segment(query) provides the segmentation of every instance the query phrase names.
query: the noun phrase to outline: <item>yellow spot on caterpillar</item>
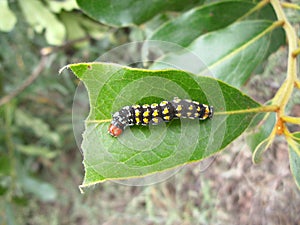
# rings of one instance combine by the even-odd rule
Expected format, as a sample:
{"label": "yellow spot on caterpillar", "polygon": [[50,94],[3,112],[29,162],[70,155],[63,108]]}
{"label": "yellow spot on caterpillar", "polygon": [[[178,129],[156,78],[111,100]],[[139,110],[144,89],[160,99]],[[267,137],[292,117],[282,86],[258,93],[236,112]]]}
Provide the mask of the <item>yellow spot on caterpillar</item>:
{"label": "yellow spot on caterpillar", "polygon": [[151,103],[151,108],[155,108],[159,105],[157,103],[153,103],[152,105]]}
{"label": "yellow spot on caterpillar", "polygon": [[133,105],[132,107],[135,109],[140,108],[140,105]]}
{"label": "yellow spot on caterpillar", "polygon": [[140,114],[140,111],[139,110],[135,110],[135,115],[137,118]]}
{"label": "yellow spot on caterpillar", "polygon": [[199,117],[200,114],[199,113],[195,113],[194,115],[196,118]]}
{"label": "yellow spot on caterpillar", "polygon": [[146,117],[145,119],[144,117],[143,122],[147,124],[149,121]]}
{"label": "yellow spot on caterpillar", "polygon": [[140,123],[140,119],[139,118],[135,118],[136,122],[136,123]]}
{"label": "yellow spot on caterpillar", "polygon": [[178,116],[176,117],[181,117],[181,113],[178,113],[174,115]]}
{"label": "yellow spot on caterpillar", "polygon": [[170,120],[170,116],[165,116],[164,119],[166,120]]}
{"label": "yellow spot on caterpillar", "polygon": [[193,105],[190,105],[188,109],[191,110],[193,110]]}
{"label": "yellow spot on caterpillar", "polygon": [[143,114],[144,117],[148,117],[149,115],[149,111],[145,111]]}
{"label": "yellow spot on caterpillar", "polygon": [[165,106],[169,103],[166,101],[162,101],[160,104],[160,106]]}
{"label": "yellow spot on caterpillar", "polygon": [[197,112],[200,112],[201,110],[200,106],[197,107]]}
{"label": "yellow spot on caterpillar", "polygon": [[176,109],[177,111],[181,111],[182,110],[182,106],[180,105],[178,105]]}
{"label": "yellow spot on caterpillar", "polygon": [[158,123],[159,122],[158,118],[153,118],[152,120],[154,123]]}
{"label": "yellow spot on caterpillar", "polygon": [[156,110],[155,109],[152,115],[155,117],[158,116],[158,111]]}
{"label": "yellow spot on caterpillar", "polygon": [[200,119],[204,120],[209,116],[206,114]]}
{"label": "yellow spot on caterpillar", "polygon": [[169,111],[167,107],[165,109],[164,107],[163,113],[164,115],[169,113]]}
{"label": "yellow spot on caterpillar", "polygon": [[142,107],[144,108],[148,108],[150,106],[148,104],[144,104]]}
{"label": "yellow spot on caterpillar", "polygon": [[188,112],[187,115],[189,117],[193,114],[190,112]]}

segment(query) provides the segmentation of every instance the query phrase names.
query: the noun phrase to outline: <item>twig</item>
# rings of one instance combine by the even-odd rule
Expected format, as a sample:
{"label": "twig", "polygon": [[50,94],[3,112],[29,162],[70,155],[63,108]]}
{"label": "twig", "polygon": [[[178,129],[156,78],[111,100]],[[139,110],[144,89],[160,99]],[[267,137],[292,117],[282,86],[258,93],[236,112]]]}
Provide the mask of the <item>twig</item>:
{"label": "twig", "polygon": [[1,106],[7,103],[22,92],[30,85],[36,80],[43,70],[47,61],[48,57],[44,56],[43,55],[39,63],[32,73],[17,89],[13,91],[9,94],[5,96],[0,99],[0,106]]}

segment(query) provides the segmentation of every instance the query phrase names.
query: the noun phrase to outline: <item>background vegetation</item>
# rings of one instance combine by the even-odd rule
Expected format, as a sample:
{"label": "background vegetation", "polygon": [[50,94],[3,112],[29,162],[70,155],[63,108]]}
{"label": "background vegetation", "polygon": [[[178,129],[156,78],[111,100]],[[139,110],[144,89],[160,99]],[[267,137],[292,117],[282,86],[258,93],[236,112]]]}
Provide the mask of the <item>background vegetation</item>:
{"label": "background vegetation", "polygon": [[[138,21],[128,21],[140,25],[130,27],[127,23],[111,26],[96,22],[85,15],[78,7],[75,1],[25,0],[27,1],[1,1],[0,24],[0,116],[0,224],[141,224],[182,224],[299,224],[300,196],[289,169],[287,145],[280,136],[272,146],[272,150],[265,153],[263,163],[254,166],[251,161],[251,154],[242,137],[219,156],[186,167],[173,177],[162,183],[144,187],[134,187],[121,185],[111,182],[101,184],[81,195],[78,188],[83,178],[82,156],[74,138],[72,123],[72,104],[78,81],[74,76],[65,74],[58,76],[58,70],[68,63],[92,61],[100,55],[121,44],[144,39],[166,21],[176,18],[186,11],[204,2],[202,1],[190,1],[186,5],[173,8],[167,5],[158,7],[162,9],[168,9],[173,11],[161,10],[159,14],[145,18],[133,17]],[[287,48],[282,46],[254,71],[250,80],[243,85],[243,90],[259,102],[263,103],[273,97],[286,75]],[[299,34],[300,11],[287,8],[286,13]],[[290,114],[299,117],[299,92],[295,94],[289,105]],[[86,104],[87,99],[82,99],[82,105]],[[111,24],[115,21],[102,21]],[[290,128],[296,132],[297,127]]]}

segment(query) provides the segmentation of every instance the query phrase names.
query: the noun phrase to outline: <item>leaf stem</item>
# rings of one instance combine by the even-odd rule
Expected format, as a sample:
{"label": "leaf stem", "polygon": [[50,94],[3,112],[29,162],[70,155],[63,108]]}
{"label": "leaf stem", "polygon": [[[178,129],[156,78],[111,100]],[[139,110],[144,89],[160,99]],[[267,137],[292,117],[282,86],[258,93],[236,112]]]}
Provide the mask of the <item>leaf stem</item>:
{"label": "leaf stem", "polygon": [[295,59],[300,53],[300,48],[297,49],[292,52],[292,55]]}
{"label": "leaf stem", "polygon": [[279,21],[284,21],[283,28],[285,31],[288,41],[288,49],[289,53],[288,57],[287,76],[286,80],[285,81],[280,88],[276,94],[273,101],[275,104],[280,106],[279,112],[278,115],[280,117],[284,115],[285,106],[286,106],[292,94],[294,84],[297,78],[297,64],[296,57],[292,53],[298,49],[297,44],[297,37],[294,29],[287,19],[281,6],[280,2],[277,0],[270,0]]}
{"label": "leaf stem", "polygon": [[282,2],[281,5],[286,8],[292,8],[290,9],[300,10],[300,6],[296,4],[286,2]]}
{"label": "leaf stem", "polygon": [[111,122],[111,119],[106,119],[102,120],[86,120],[87,123],[100,123],[98,124],[102,123]]}
{"label": "leaf stem", "polygon": [[257,108],[246,109],[240,110],[229,111],[219,112],[215,112],[214,115],[225,115],[242,114],[246,113],[261,112],[275,112],[279,110],[279,106],[275,105],[266,105],[268,106],[264,106]]}
{"label": "leaf stem", "polygon": [[300,118],[298,117],[284,116],[281,117],[283,121],[294,124],[299,124],[300,126]]}

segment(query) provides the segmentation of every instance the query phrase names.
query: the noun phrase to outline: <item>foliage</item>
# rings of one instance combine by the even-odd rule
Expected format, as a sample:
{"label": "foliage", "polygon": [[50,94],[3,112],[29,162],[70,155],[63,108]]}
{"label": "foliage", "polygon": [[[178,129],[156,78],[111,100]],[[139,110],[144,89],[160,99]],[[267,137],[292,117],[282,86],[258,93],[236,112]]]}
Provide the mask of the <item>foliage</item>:
{"label": "foliage", "polygon": [[[59,195],[54,178],[57,174],[56,169],[61,155],[77,149],[74,139],[72,123],[72,105],[74,92],[78,81],[69,77],[57,76],[59,68],[68,63],[77,61],[86,57],[93,57],[95,51],[89,39],[98,40],[97,54],[100,49],[105,49],[112,44],[104,32],[106,28],[67,6],[76,4],[75,0],[67,4],[48,1],[49,5],[35,1],[1,1],[0,26],[1,32],[0,45],[1,49],[0,58],[1,62],[0,69],[0,206],[0,223],[15,224],[24,224],[24,208],[29,207],[31,198],[37,202],[48,203],[56,201]],[[44,16],[40,15],[39,24],[45,19],[44,28],[33,21],[25,20],[36,16],[35,10],[29,7],[42,7],[49,13]],[[62,27],[67,30],[64,37],[58,37],[54,35]],[[47,20],[47,15],[54,19],[54,24]],[[70,22],[66,20],[74,17],[78,19]],[[67,26],[76,26],[77,31],[73,30]],[[49,44],[60,44],[60,47],[49,46]],[[78,47],[82,49],[80,53],[75,51]],[[82,52],[89,52],[85,57]],[[72,60],[68,59],[72,53]],[[33,34],[34,30],[39,32]],[[7,7],[2,7],[5,3]]]}
{"label": "foliage", "polygon": [[[182,1],[139,1],[125,0],[114,6],[114,1],[106,0],[98,4],[91,0],[40,1],[0,0],[0,61],[0,209],[0,223],[22,224],[30,218],[37,224],[38,219],[31,216],[34,211],[43,212],[39,205],[61,201],[66,208],[65,197],[58,184],[65,185],[69,192],[70,179],[80,176],[82,168],[72,157],[77,148],[74,143],[71,106],[78,81],[67,76],[56,76],[58,69],[67,64],[72,71],[86,83],[90,96],[100,94],[90,106],[94,106],[86,123],[83,148],[86,172],[83,187],[107,180],[140,177],[139,185],[148,180],[143,176],[159,172],[167,173],[169,169],[188,163],[201,160],[222,150],[246,129],[253,117],[248,141],[253,153],[253,162],[260,162],[263,152],[273,143],[276,136],[283,136],[289,144],[290,167],[296,183],[299,188],[299,132],[292,132],[292,124],[300,125],[299,118],[288,114],[287,105],[299,88],[300,83],[296,75],[297,57],[299,53],[296,34],[290,22],[297,21],[297,15],[287,19],[283,8],[291,8],[289,12],[299,11],[299,5],[284,3],[280,5],[277,0],[265,1],[204,1],[200,0]],[[158,128],[134,127],[129,140],[122,136],[118,139],[111,138],[105,132],[109,123],[110,114],[124,105],[153,102],[180,95],[177,93],[188,93],[187,97],[195,98],[214,105],[217,111],[213,120],[197,123],[176,121]],[[285,81],[275,95],[267,103],[255,101],[240,91],[246,92],[243,85],[253,79],[252,74],[265,67],[266,59],[284,45],[288,45],[288,67]],[[151,83],[137,83],[140,78],[166,78],[167,83],[177,84],[182,92],[164,86],[164,82],[158,83],[161,95],[147,94]],[[136,155],[138,149],[121,146],[120,141],[148,144],[149,148],[159,142],[150,140],[164,131],[165,137],[155,151],[146,151]],[[181,129],[188,131],[193,128],[197,135],[193,136],[195,150],[183,147],[182,153],[192,153],[169,158],[173,152],[179,153],[180,144],[188,145],[179,137]],[[167,49],[160,48],[148,49],[144,43],[153,43],[170,42]],[[144,41],[127,48],[111,50],[115,46],[134,41]],[[207,90],[197,83],[219,84],[218,89]],[[87,211],[78,199],[68,201],[80,208],[80,213]],[[214,140],[215,131],[227,133],[222,140]],[[113,168],[119,162],[128,162],[133,170],[122,167]],[[117,188],[112,189],[111,185],[106,189],[110,196],[121,191]],[[158,159],[159,167],[152,163],[160,157],[169,160],[167,164]],[[92,61],[100,56],[101,63],[77,63]],[[63,214],[58,207],[52,216]],[[175,66],[172,70],[164,70],[167,64]],[[108,152],[109,162],[100,154]],[[216,124],[220,121],[224,123],[221,130]],[[195,61],[185,60],[193,54]],[[87,79],[86,75],[94,76],[92,82]],[[81,99],[82,105],[86,104],[87,99]],[[106,198],[106,192],[97,199]],[[111,64],[103,62],[114,62],[122,65]],[[128,79],[120,78],[124,73]],[[100,82],[102,88],[95,89]],[[152,208],[148,199],[147,207]],[[117,69],[120,73],[110,73]],[[135,70],[131,67],[144,67]],[[114,202],[109,198],[106,203]],[[111,75],[107,81],[105,75]],[[213,74],[214,78],[206,77]],[[130,141],[136,136],[135,142]],[[220,102],[226,107],[220,107]],[[77,217],[72,222],[77,223]]]}
{"label": "foliage", "polygon": [[[185,159],[181,162],[179,157],[173,163],[167,163],[166,159],[172,159],[171,155],[183,151],[180,143],[180,138],[175,135],[176,126],[168,125],[167,134],[163,139],[159,139],[160,146],[144,152],[133,144],[137,142],[133,136],[127,136],[116,140],[105,134],[105,125],[109,120],[109,112],[115,111],[111,104],[116,103],[119,107],[138,102],[149,96],[157,96],[155,89],[156,83],[164,83],[158,89],[176,95],[169,90],[176,90],[168,81],[177,83],[186,93],[191,88],[211,98],[205,101],[211,103],[218,98],[224,98],[225,103],[231,99],[231,104],[220,105],[216,101],[217,115],[240,115],[267,112],[258,122],[270,126],[271,120],[267,119],[277,115],[276,120],[272,128],[252,135],[251,145],[255,147],[253,154],[253,161],[258,163],[263,152],[270,146],[276,135],[284,135],[297,154],[290,154],[293,165],[299,161],[294,159],[300,156],[300,150],[293,140],[298,140],[287,128],[285,122],[299,123],[298,118],[286,116],[285,111],[288,100],[291,96],[294,86],[300,86],[296,74],[296,59],[298,52],[296,34],[286,17],[278,1],[262,1],[256,4],[245,1],[227,1],[207,4],[193,8],[162,24],[147,37],[148,40],[170,41],[186,47],[187,50],[177,50],[162,53],[159,57],[148,59],[154,61],[149,67],[149,75],[157,77],[157,82],[145,82],[145,86],[134,79],[147,80],[147,71],[141,70],[136,71],[103,64],[74,64],[68,66],[85,84],[89,92],[91,110],[87,121],[83,144],[84,158],[86,173],[84,182],[82,186],[87,186],[109,179],[119,179],[149,175],[156,171],[161,171],[196,160],[200,160],[207,155],[202,153],[200,157],[192,157],[196,152],[210,149],[213,154],[226,146],[221,145],[215,148],[205,141],[215,136],[219,140],[217,133],[212,131],[211,122],[200,126],[199,134],[204,126],[210,132],[210,136],[198,137],[199,143],[205,143],[194,148],[191,154],[185,153]],[[269,106],[257,106],[252,107],[241,105],[247,100],[240,100],[237,94],[226,95],[221,87],[221,92],[211,91],[203,92],[202,86],[193,86],[191,80],[189,85],[182,83],[185,79],[184,75],[165,77],[164,72],[156,69],[166,69],[175,66],[198,75],[192,75],[192,79],[201,85],[201,75],[208,75],[207,72],[232,85],[240,87],[249,79],[252,72],[267,57],[285,43],[284,30],[289,42],[289,58],[287,78],[271,102]],[[136,5],[128,1],[117,7],[108,8],[104,6],[114,6],[109,0],[98,5],[91,1],[77,1],[82,9],[89,15],[100,22],[120,27],[134,23],[138,25],[153,17],[154,13],[162,13],[158,9],[146,7],[140,13],[135,10]],[[154,137],[144,134],[145,139],[139,144],[147,149],[147,145],[154,146],[158,141],[158,137]],[[189,50],[199,58],[203,65],[198,65],[187,57]],[[226,124],[235,128],[240,127],[242,133],[245,127],[235,124],[235,120],[228,120]],[[172,139],[179,142],[173,141],[173,154],[163,143],[170,143]],[[227,143],[233,142],[230,135],[220,138]],[[134,20],[125,21],[124,17],[128,19],[128,10],[132,13]],[[88,121],[94,121],[100,125],[95,126]],[[247,128],[247,122],[239,118]],[[198,94],[189,96],[201,98]],[[137,75],[144,72],[146,77]],[[238,102],[239,106],[234,107],[234,102]],[[106,9],[104,14],[99,8]],[[225,131],[232,134],[231,129]],[[152,15],[147,18],[142,15]],[[151,94],[146,91],[152,89]],[[151,52],[150,46],[147,52]]]}

